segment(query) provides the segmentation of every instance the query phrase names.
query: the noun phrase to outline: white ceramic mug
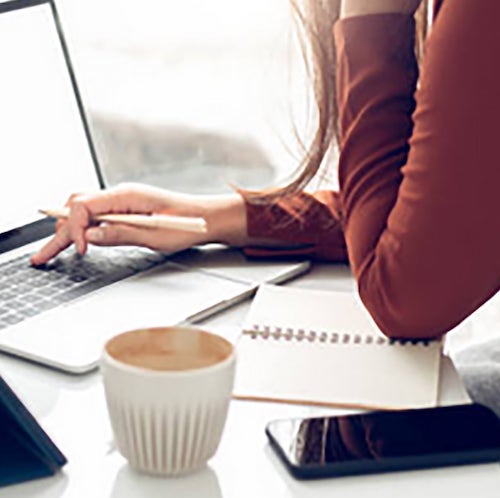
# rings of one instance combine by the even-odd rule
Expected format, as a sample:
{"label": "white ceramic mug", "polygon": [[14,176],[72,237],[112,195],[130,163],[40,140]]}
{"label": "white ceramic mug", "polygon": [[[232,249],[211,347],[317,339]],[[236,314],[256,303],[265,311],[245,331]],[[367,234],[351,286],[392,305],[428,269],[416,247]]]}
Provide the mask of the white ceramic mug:
{"label": "white ceramic mug", "polygon": [[108,410],[117,448],[133,467],[144,472],[163,475],[172,475],[191,472],[203,467],[215,453],[221,438],[226,419],[233,386],[236,356],[234,346],[222,337],[199,329],[178,327],[165,327],[126,332],[111,339],[105,345],[101,366]]}

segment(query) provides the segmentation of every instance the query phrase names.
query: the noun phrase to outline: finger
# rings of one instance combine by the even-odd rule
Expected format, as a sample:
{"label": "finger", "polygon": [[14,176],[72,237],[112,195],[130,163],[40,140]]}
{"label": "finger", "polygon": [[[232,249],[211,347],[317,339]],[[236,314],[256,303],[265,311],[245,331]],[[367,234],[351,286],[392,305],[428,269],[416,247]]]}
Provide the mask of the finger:
{"label": "finger", "polygon": [[139,228],[133,226],[121,224],[112,224],[102,223],[101,225],[89,228],[85,232],[86,241],[95,245],[105,246],[128,245],[150,246],[153,242],[156,230]]}
{"label": "finger", "polygon": [[90,195],[80,194],[75,194],[71,195],[67,202],[70,212],[67,220],[69,237],[74,241],[78,254],[84,255],[87,249],[87,240],[84,232],[89,228],[92,222],[92,216],[103,213],[126,212],[130,210],[130,205],[129,200],[135,196],[129,194],[128,189],[124,189],[114,188],[115,189],[104,190]]}
{"label": "finger", "polygon": [[75,193],[71,194],[67,201],[66,200],[65,206],[69,207],[71,203],[75,200],[80,197],[82,197],[86,194],[82,193]]}
{"label": "finger", "polygon": [[87,242],[85,236],[85,230],[90,226],[90,214],[84,202],[81,198],[77,197],[69,203],[70,210],[67,222],[67,227],[69,238],[72,239],[79,254],[84,255],[87,249]]}
{"label": "finger", "polygon": [[32,255],[30,260],[32,264],[36,266],[44,264],[71,245],[72,241],[68,233],[66,225],[62,225],[58,230],[54,236],[37,252]]}
{"label": "finger", "polygon": [[137,213],[150,214],[164,208],[165,200],[164,191],[158,188],[146,185],[132,184],[124,184],[105,190],[100,191],[90,196],[80,196],[76,199],[83,202],[92,215],[107,213]]}
{"label": "finger", "polygon": [[202,242],[196,238],[196,234],[186,232],[181,234],[179,231],[169,231],[158,229],[145,229],[123,224],[112,224],[104,224],[94,227],[89,228],[86,232],[87,242],[95,245],[102,246],[132,245],[146,247],[152,250],[160,251],[169,254],[180,251]]}

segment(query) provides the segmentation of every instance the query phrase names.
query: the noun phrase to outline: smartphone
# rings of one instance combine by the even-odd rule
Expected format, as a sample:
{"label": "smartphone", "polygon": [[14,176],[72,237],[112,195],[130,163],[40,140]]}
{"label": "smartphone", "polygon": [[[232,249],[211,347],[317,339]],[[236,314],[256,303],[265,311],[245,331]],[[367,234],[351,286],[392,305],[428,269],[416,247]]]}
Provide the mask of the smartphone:
{"label": "smartphone", "polygon": [[350,415],[310,418],[275,420],[266,425],[266,433],[272,446],[293,476],[302,479],[321,478],[392,471],[438,467],[442,466],[500,461],[500,419],[490,409],[478,404],[468,404],[442,407],[393,411],[376,411]]}

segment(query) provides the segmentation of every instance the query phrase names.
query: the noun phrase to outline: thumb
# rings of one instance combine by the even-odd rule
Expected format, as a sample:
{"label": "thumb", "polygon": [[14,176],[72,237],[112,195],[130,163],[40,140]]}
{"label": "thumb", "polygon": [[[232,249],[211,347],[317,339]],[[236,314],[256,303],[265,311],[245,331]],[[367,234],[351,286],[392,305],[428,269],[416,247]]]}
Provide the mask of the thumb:
{"label": "thumb", "polygon": [[146,230],[142,228],[132,226],[123,224],[110,224],[102,223],[101,225],[87,229],[85,233],[86,240],[90,243],[101,246],[128,245],[139,245],[144,246],[148,245],[148,232],[151,232],[151,229]]}

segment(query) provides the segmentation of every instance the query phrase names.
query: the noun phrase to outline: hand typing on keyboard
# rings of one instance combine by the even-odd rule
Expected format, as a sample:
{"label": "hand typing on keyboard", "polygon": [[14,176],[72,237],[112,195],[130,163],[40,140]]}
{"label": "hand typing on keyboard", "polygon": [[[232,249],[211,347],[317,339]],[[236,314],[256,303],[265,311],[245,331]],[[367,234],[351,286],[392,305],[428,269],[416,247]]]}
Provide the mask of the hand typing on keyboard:
{"label": "hand typing on keyboard", "polygon": [[[197,245],[210,242],[218,242],[233,245],[241,245],[246,243],[246,221],[244,204],[240,195],[234,194],[207,196],[197,196],[170,191],[143,185],[127,184],[88,195],[73,194],[66,203],[70,210],[68,218],[59,220],[56,225],[56,232],[46,245],[31,257],[31,263],[36,266],[46,263],[73,243],[81,256],[87,252],[88,243],[101,246],[129,245],[142,246],[169,254]],[[111,224],[91,222],[96,215],[111,213],[166,214],[179,216],[202,217],[207,221],[207,233],[197,233],[161,228],[145,228],[116,223]]]}

